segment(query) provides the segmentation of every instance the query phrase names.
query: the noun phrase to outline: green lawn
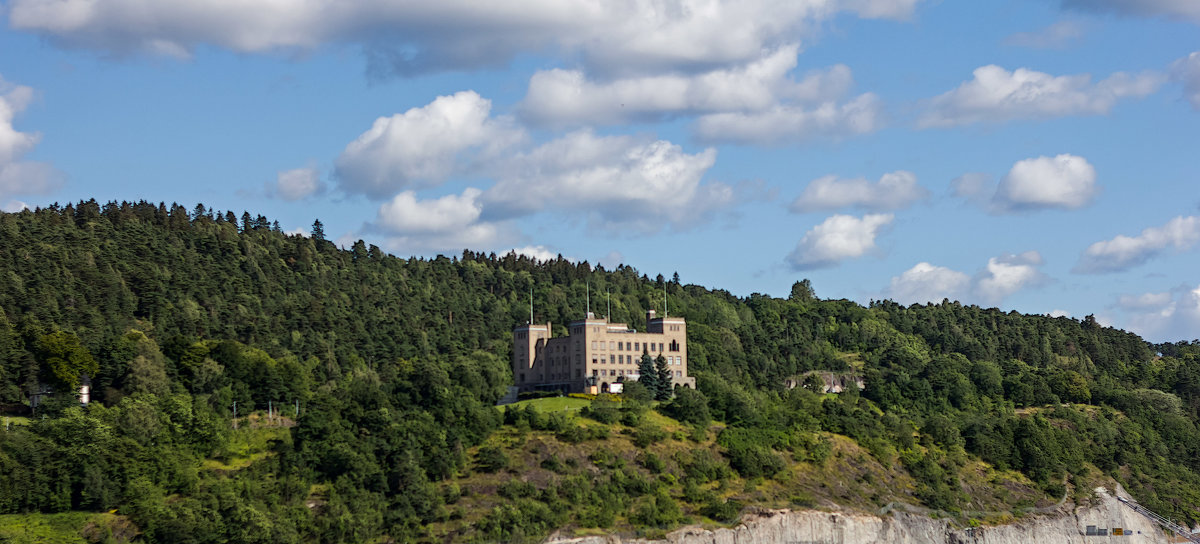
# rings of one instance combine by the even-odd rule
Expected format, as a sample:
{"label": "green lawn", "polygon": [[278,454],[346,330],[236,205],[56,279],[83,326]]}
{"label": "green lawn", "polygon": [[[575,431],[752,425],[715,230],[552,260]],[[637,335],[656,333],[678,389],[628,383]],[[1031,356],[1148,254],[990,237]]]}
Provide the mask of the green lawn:
{"label": "green lawn", "polygon": [[84,544],[88,541],[83,537],[82,531],[89,523],[107,515],[84,512],[68,512],[55,514],[12,514],[0,515],[0,542],[19,544]]}
{"label": "green lawn", "polygon": [[[29,425],[30,423],[29,418],[16,416],[5,416],[0,418],[0,425],[2,425],[7,421],[8,424],[13,426],[24,425]],[[2,430],[1,426],[0,430]]]}
{"label": "green lawn", "polygon": [[553,412],[565,412],[573,413],[578,411],[589,404],[589,400],[567,397],[548,397],[550,398],[534,399],[521,401],[506,406],[517,408],[521,408],[525,406],[532,406],[537,410],[544,413]]}

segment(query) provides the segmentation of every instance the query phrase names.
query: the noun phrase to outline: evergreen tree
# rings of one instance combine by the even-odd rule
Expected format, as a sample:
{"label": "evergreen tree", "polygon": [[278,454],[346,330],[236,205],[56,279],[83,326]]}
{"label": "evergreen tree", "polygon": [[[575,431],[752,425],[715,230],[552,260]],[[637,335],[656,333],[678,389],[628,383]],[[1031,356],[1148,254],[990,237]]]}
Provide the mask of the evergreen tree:
{"label": "evergreen tree", "polygon": [[319,242],[325,240],[325,235],[323,225],[321,221],[318,219],[313,222],[311,233],[311,237],[314,241]]}
{"label": "evergreen tree", "polygon": [[638,382],[644,385],[652,394],[656,399],[659,395],[659,385],[658,374],[656,371],[654,363],[648,352],[644,350],[638,366],[639,377]]}
{"label": "evergreen tree", "polygon": [[672,371],[668,368],[667,360],[664,356],[660,354],[655,361],[656,378],[657,392],[655,396],[656,400],[664,401],[669,400],[673,393]]}

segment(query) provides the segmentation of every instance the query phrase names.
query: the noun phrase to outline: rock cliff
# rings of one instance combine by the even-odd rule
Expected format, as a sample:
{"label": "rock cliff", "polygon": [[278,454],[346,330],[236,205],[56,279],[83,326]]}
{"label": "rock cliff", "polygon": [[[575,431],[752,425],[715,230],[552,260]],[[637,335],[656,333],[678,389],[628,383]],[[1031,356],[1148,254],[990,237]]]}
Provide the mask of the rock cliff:
{"label": "rock cliff", "polygon": [[[898,511],[883,517],[863,513],[774,510],[744,517],[741,525],[730,529],[709,530],[696,528],[684,528],[668,534],[665,540],[624,539],[614,536],[550,540],[558,544],[1099,544],[1111,542],[1134,544],[1168,544],[1167,538],[1153,523],[1120,503],[1101,487],[1092,506],[1063,507],[1058,513],[1032,516],[1009,525],[968,529],[954,528],[946,521]],[[1104,529],[1120,528],[1130,536],[1087,536],[1088,526]]]}

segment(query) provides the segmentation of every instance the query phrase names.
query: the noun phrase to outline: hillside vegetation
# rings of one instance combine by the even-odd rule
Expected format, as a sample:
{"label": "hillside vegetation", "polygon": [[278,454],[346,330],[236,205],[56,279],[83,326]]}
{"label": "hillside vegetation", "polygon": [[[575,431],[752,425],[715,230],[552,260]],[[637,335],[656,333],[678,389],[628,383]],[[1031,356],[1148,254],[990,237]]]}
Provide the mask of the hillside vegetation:
{"label": "hillside vegetation", "polygon": [[[620,266],[613,270],[560,259],[540,263],[514,254],[400,259],[359,241],[344,251],[320,236],[286,235],[264,217],[145,203],[87,203],[0,215],[0,407],[22,423],[0,433],[0,513],[47,526],[41,514],[116,512],[124,528],[111,538],[166,542],[336,542],[537,540],[557,529],[655,534],[686,523],[731,523],[744,508],[762,506],[880,508],[899,502],[975,524],[995,522],[1062,499],[1082,498],[1095,480],[1119,480],[1142,504],[1185,521],[1200,520],[1200,342],[1150,345],[1135,335],[1083,320],[1024,315],[951,303],[909,306],[819,299],[805,280],[787,298],[741,297]],[[612,293],[612,319],[636,324],[668,291],[672,314],[688,318],[690,368],[698,385],[667,402],[597,400],[572,411],[494,408],[512,379],[508,366],[511,328],[527,320],[531,288],[539,322],[565,323],[582,315],[586,285]],[[814,370],[858,374],[867,386],[832,395],[783,386]],[[93,402],[85,409],[67,394],[56,395],[25,421],[31,392],[41,383],[70,392],[84,372],[92,378]]]}

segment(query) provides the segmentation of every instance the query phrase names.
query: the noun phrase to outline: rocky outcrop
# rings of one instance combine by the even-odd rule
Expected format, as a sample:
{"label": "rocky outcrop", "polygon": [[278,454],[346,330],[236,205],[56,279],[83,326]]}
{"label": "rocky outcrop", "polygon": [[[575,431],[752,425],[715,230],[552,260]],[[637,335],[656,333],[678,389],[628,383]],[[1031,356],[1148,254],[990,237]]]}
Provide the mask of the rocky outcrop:
{"label": "rocky outcrop", "polygon": [[[1059,514],[1030,517],[1009,525],[964,529],[952,527],[948,521],[897,511],[883,517],[861,513],[773,510],[744,517],[741,525],[728,529],[684,528],[668,534],[665,540],[624,539],[614,536],[550,540],[558,544],[1097,544],[1112,542],[1135,544],[1167,544],[1167,538],[1152,522],[1131,510],[1101,488],[1096,490],[1096,503],[1088,507],[1064,508]],[[1128,536],[1088,536],[1088,526],[1109,530],[1120,527]]]}

